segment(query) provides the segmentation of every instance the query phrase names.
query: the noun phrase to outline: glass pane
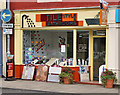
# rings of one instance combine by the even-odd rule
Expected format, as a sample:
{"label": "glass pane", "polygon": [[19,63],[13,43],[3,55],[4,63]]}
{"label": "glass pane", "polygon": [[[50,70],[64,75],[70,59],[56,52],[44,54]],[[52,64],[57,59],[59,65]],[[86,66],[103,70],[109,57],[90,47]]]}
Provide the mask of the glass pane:
{"label": "glass pane", "polygon": [[77,34],[77,65],[88,65],[89,61],[88,63],[89,57],[89,31],[79,31],[78,29]]}
{"label": "glass pane", "polygon": [[[25,64],[30,63],[35,59],[37,59],[42,60],[44,56],[47,60],[50,60],[52,58],[58,58],[60,62],[61,61],[66,60],[66,64],[67,63],[67,59],[73,60],[73,32],[70,30],[43,30],[41,31],[24,31],[23,34],[23,63]],[[68,65],[72,65],[74,64],[70,64]]]}
{"label": "glass pane", "polygon": [[105,53],[106,49],[106,38],[94,38],[94,55],[93,59],[94,57],[93,63],[94,77],[93,75],[94,80],[98,81],[99,79],[99,68],[100,66],[105,64],[105,55],[106,51]]}
{"label": "glass pane", "polygon": [[93,36],[105,36],[106,34],[106,30],[94,30],[93,32]]}

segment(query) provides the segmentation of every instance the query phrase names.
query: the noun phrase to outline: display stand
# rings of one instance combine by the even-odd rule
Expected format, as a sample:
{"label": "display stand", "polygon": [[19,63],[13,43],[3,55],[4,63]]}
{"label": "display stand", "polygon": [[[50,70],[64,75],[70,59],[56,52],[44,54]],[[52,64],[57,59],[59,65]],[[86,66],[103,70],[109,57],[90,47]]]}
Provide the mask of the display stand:
{"label": "display stand", "polygon": [[14,63],[13,55],[9,55],[7,56],[6,69],[6,77],[5,81],[12,81],[16,80],[14,76],[15,76],[14,70],[15,72],[14,66],[15,68]]}

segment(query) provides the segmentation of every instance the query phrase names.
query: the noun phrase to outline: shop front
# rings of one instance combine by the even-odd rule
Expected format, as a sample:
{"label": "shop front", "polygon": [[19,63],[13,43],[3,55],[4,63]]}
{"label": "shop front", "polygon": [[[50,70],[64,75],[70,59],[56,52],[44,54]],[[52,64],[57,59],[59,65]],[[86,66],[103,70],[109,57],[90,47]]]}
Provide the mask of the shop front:
{"label": "shop front", "polygon": [[[104,25],[100,25],[99,21],[100,21],[99,13],[100,9],[98,8],[79,8],[77,9],[65,9],[42,10],[16,10],[14,11],[15,17],[15,24],[14,22],[15,29],[14,27],[15,34],[14,38],[15,38],[15,77],[17,78],[21,78],[22,74],[23,67],[24,65],[32,62],[33,60],[38,59],[40,60],[39,62],[35,64],[36,66],[42,63],[46,63],[47,62],[51,59],[56,57],[59,61],[55,64],[58,65],[62,63],[60,62],[67,62],[61,65],[63,67],[69,67],[75,70],[74,76],[74,80],[77,82],[82,81],[80,82],[98,81],[99,79],[99,67],[102,65],[106,65],[107,68],[107,49],[108,37],[107,39],[108,30],[106,26]],[[86,72],[86,74],[80,73],[82,72]],[[46,59],[42,61],[41,61],[41,59]]]}

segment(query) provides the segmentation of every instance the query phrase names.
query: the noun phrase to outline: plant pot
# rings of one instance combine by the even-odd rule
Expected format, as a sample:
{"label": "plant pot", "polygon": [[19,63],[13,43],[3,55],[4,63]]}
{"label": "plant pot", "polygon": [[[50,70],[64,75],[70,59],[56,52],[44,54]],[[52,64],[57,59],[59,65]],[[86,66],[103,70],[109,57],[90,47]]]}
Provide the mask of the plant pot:
{"label": "plant pot", "polygon": [[70,79],[64,78],[64,84],[70,84],[71,83]]}
{"label": "plant pot", "polygon": [[114,79],[107,79],[106,83],[105,88],[113,88],[113,85]]}

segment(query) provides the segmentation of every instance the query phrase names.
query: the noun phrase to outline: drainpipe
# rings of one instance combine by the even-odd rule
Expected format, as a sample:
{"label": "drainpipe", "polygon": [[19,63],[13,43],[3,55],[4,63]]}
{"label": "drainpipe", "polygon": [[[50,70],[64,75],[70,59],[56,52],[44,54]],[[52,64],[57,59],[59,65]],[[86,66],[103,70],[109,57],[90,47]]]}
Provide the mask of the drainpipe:
{"label": "drainpipe", "polygon": [[[10,55],[10,35],[8,33],[7,38],[7,55]],[[7,9],[10,9],[10,0],[7,0]]]}

